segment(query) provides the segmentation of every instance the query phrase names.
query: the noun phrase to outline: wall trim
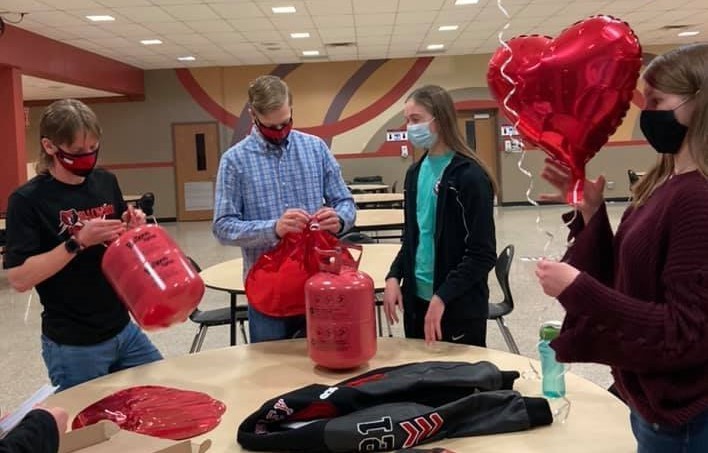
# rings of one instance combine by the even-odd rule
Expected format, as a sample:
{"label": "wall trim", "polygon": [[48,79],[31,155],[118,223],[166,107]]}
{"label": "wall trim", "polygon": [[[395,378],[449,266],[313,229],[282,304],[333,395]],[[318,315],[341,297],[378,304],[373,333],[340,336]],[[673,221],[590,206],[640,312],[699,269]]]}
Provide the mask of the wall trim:
{"label": "wall trim", "polygon": [[174,162],[170,161],[164,162],[150,162],[126,163],[104,164],[100,165],[100,167],[110,170],[123,170],[136,169],[159,168],[169,168],[174,167]]}

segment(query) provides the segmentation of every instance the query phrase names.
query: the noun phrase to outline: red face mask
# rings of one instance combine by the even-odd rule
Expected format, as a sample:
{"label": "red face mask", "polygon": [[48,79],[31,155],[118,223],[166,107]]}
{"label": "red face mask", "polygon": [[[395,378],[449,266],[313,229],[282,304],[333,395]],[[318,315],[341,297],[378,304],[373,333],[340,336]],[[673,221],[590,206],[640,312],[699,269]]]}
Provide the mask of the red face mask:
{"label": "red face mask", "polygon": [[279,145],[283,143],[288,136],[292,129],[293,120],[291,116],[289,121],[283,125],[279,127],[271,127],[262,125],[257,119],[254,120],[256,125],[260,132],[266,140],[275,145]]}
{"label": "red face mask", "polygon": [[75,175],[84,177],[91,173],[95,166],[97,161],[98,149],[88,153],[76,155],[74,154],[70,154],[62,150],[57,145],[57,151],[56,155],[59,162],[64,168]]}

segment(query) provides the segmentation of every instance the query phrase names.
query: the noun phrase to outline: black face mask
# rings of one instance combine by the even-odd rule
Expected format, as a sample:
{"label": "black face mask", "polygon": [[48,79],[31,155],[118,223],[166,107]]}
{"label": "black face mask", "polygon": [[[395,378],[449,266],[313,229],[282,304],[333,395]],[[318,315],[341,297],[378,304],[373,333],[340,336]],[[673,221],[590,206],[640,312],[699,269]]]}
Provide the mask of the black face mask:
{"label": "black face mask", "polygon": [[640,128],[649,143],[657,152],[667,154],[677,154],[687,134],[688,127],[681,124],[676,118],[673,110],[642,110],[640,117]]}

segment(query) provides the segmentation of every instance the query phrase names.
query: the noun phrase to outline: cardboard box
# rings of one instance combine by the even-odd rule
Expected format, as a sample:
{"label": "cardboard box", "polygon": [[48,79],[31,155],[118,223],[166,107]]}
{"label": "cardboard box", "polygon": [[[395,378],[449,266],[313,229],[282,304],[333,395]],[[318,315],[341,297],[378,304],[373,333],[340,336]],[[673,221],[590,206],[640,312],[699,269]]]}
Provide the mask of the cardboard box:
{"label": "cardboard box", "polygon": [[205,453],[211,445],[211,440],[206,440],[198,444],[190,442],[189,440],[177,441],[162,439],[122,430],[114,423],[110,421],[104,420],[92,425],[69,432],[63,435],[60,441],[59,453],[123,453],[127,452],[134,453]]}

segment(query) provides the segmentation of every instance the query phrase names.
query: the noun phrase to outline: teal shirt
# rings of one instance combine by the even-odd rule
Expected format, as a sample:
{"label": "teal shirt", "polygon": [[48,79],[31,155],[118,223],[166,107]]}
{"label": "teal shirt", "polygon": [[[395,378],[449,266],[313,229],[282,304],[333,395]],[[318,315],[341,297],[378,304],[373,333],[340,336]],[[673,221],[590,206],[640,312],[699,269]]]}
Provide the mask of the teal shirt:
{"label": "teal shirt", "polygon": [[425,300],[430,300],[433,295],[433,287],[435,252],[435,236],[437,200],[437,187],[444,171],[454,156],[454,152],[449,152],[444,155],[438,156],[427,156],[421,164],[417,182],[416,215],[419,232],[418,244],[415,256],[415,266],[416,292],[417,296]]}

